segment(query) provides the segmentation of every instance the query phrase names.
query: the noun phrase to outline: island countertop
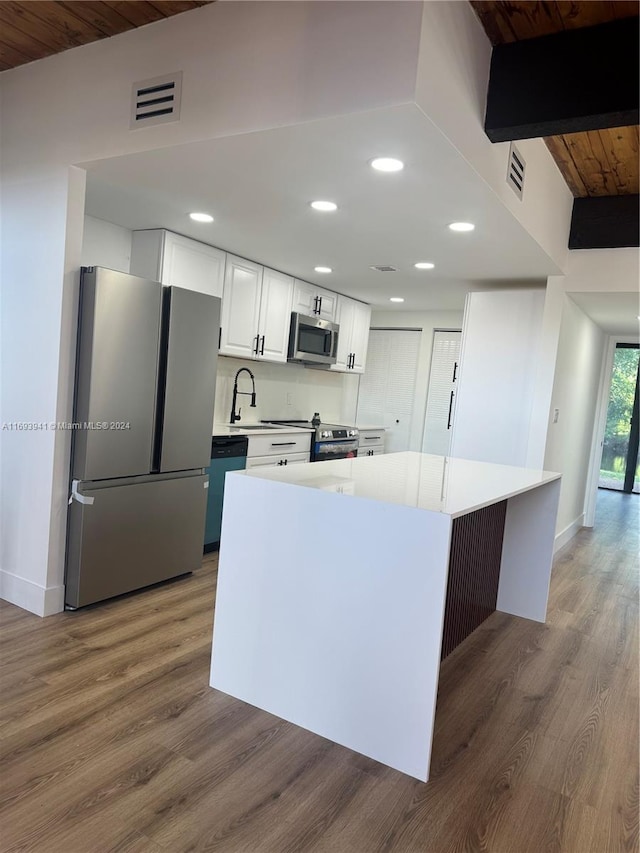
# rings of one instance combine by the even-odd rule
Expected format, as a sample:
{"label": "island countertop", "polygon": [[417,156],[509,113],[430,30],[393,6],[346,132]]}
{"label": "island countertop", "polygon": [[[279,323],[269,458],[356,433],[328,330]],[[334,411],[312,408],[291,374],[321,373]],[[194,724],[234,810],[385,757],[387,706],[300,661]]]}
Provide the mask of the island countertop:
{"label": "island countertop", "polygon": [[454,518],[477,510],[560,478],[560,473],[411,452],[401,452],[371,457],[361,457],[286,467],[248,470],[235,472],[229,476],[243,476],[275,481],[295,486],[388,503],[446,514]]}
{"label": "island countertop", "polygon": [[408,452],[229,473],[226,478],[211,665],[210,686],[423,781],[428,780],[441,658],[449,653],[496,610],[542,622],[546,619],[560,481],[559,474]]}

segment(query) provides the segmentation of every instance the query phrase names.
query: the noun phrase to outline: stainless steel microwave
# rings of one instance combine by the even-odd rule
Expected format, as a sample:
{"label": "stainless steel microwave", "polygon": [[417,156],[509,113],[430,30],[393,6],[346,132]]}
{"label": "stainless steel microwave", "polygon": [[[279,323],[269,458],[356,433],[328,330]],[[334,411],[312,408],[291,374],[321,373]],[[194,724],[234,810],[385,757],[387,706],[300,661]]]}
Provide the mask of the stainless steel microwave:
{"label": "stainless steel microwave", "polygon": [[299,314],[294,312],[291,319],[288,357],[288,361],[329,365],[336,363],[339,328],[335,323],[316,317]]}

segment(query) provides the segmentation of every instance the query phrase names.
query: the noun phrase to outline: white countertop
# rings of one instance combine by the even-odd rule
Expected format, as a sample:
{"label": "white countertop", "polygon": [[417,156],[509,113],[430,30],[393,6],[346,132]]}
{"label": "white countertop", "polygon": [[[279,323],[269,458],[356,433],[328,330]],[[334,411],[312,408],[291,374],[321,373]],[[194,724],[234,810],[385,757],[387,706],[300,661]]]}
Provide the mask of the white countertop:
{"label": "white countertop", "polygon": [[212,432],[212,437],[223,437],[236,435],[257,436],[261,435],[290,434],[308,434],[312,431],[307,428],[299,428],[284,426],[275,426],[264,429],[251,429],[251,426],[257,426],[257,424],[248,423],[244,425],[240,422],[235,427],[230,424],[214,424]]}
{"label": "white countertop", "polygon": [[468,513],[560,478],[559,473],[411,452],[402,452],[383,455],[274,468],[260,468],[234,472],[227,476],[242,476],[282,482],[301,487],[336,493],[345,498],[351,496],[447,514],[454,517]]}

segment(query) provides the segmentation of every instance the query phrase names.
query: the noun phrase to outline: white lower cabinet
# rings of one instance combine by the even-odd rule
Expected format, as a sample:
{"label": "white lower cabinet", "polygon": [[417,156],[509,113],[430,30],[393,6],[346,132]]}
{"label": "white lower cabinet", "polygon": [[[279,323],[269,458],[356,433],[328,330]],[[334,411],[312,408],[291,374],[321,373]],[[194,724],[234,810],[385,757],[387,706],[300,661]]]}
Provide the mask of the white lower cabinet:
{"label": "white lower cabinet", "polygon": [[246,469],[264,467],[275,467],[279,466],[303,463],[309,462],[309,453],[295,453],[287,454],[247,458],[245,467]]}
{"label": "white lower cabinet", "polygon": [[330,369],[340,372],[363,373],[365,368],[370,326],[371,310],[370,306],[344,296],[338,296],[337,321],[339,325],[337,361]]}
{"label": "white lower cabinet", "polygon": [[247,469],[259,467],[272,467],[309,462],[310,458],[312,431],[290,433],[285,430],[281,430],[277,433],[254,435],[249,435],[246,465]]}
{"label": "white lower cabinet", "polygon": [[384,429],[363,429],[359,431],[358,457],[375,456],[380,455],[385,453],[385,448],[384,444],[385,438],[385,433]]}
{"label": "white lower cabinet", "polygon": [[158,281],[167,286],[176,286],[215,296],[222,298],[226,253],[220,249],[163,229],[133,231],[130,268],[131,274]]}
{"label": "white lower cabinet", "polygon": [[293,288],[293,278],[238,257],[229,255],[227,260],[221,318],[220,353],[241,358],[285,363],[287,359]]}

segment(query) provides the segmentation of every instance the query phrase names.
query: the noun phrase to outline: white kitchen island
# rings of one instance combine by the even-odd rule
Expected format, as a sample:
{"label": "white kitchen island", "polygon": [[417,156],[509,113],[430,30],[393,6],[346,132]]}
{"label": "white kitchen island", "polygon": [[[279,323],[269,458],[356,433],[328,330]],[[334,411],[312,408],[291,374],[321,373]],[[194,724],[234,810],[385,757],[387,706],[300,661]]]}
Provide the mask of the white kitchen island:
{"label": "white kitchen island", "polygon": [[211,686],[421,780],[428,780],[440,660],[495,609],[538,621],[545,621],[560,483],[560,474],[408,452],[229,474],[226,478],[211,668]]}

